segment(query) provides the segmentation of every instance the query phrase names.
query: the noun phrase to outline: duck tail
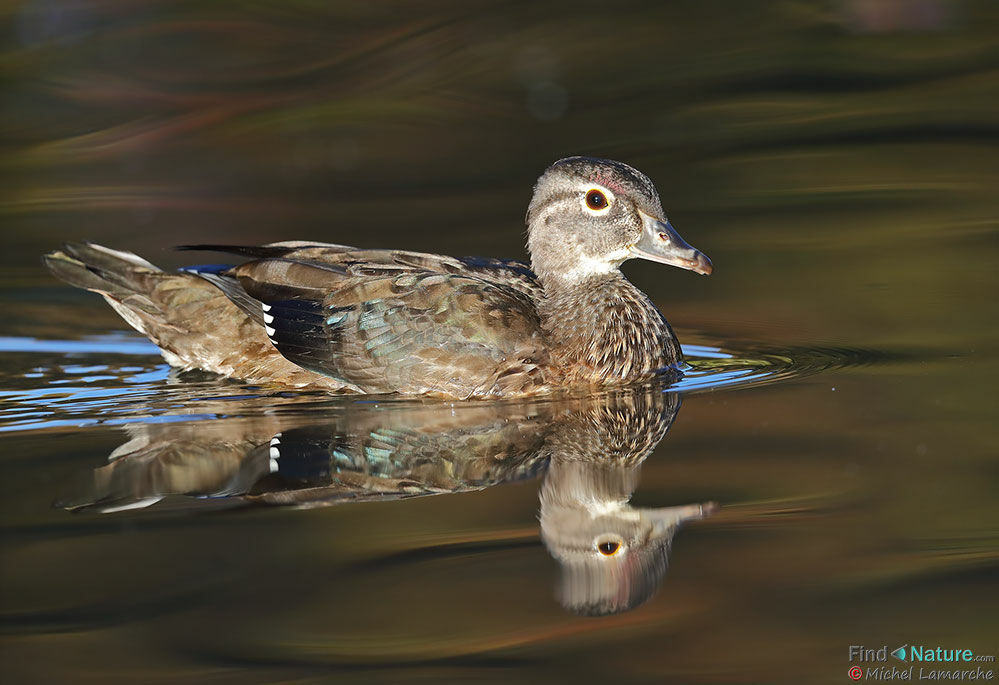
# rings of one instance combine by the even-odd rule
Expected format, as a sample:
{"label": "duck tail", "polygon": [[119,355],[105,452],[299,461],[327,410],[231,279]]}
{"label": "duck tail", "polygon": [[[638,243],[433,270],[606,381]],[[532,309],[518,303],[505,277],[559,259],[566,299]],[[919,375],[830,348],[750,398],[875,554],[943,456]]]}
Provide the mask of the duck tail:
{"label": "duck tail", "polygon": [[42,261],[55,276],[74,286],[95,292],[120,302],[138,294],[148,293],[154,286],[150,281],[165,274],[162,270],[133,253],[116,250],[92,243],[66,243],[62,249],[44,255]]}
{"label": "duck tail", "polygon": [[66,243],[63,248],[44,255],[42,261],[55,276],[74,286],[100,294],[117,313],[132,327],[149,338],[166,352],[171,351],[174,333],[186,327],[172,312],[171,301],[186,295],[199,280],[189,275],[167,273],[133,253],[116,250],[92,243]]}
{"label": "duck tail", "polygon": [[[304,371],[281,356],[269,340],[262,323],[256,323],[240,306],[252,309],[245,301],[238,305],[219,287],[224,286],[232,290],[231,284],[216,276],[221,267],[193,267],[177,273],[164,271],[137,255],[91,243],[71,243],[43,256],[43,262],[54,275],[74,286],[99,293],[129,325],[146,336],[159,347],[169,364],[184,369],[198,368],[227,376],[262,380],[278,378],[299,386],[314,381],[314,374]],[[329,383],[330,387],[339,388],[338,384]]]}

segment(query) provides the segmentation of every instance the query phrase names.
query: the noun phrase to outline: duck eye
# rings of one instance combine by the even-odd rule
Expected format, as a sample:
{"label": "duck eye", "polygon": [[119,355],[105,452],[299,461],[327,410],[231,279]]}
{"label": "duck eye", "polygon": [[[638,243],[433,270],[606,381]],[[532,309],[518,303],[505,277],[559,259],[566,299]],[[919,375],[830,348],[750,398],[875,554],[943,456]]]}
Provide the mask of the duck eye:
{"label": "duck eye", "polygon": [[620,548],[620,544],[615,541],[606,541],[597,545],[597,548],[600,553],[605,556],[613,556]]}
{"label": "duck eye", "polygon": [[588,208],[592,210],[600,210],[608,207],[609,203],[604,193],[599,190],[594,189],[587,191],[585,198],[585,203]]}

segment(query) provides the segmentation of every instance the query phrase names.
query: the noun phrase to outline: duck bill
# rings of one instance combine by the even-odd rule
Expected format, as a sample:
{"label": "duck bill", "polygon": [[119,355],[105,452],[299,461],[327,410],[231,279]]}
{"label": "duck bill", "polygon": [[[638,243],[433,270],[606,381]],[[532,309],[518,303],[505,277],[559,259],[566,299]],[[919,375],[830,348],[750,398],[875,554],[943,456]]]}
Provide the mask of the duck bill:
{"label": "duck bill", "polygon": [[701,504],[696,504],[662,508],[642,510],[642,516],[652,522],[653,537],[660,538],[672,537],[680,526],[689,521],[703,519],[714,513],[718,508],[717,503],[708,502]]}
{"label": "duck bill", "polygon": [[711,261],[706,255],[687,244],[669,222],[639,212],[643,221],[643,232],[641,238],[630,250],[630,256],[680,267],[704,275],[710,275],[713,269]]}

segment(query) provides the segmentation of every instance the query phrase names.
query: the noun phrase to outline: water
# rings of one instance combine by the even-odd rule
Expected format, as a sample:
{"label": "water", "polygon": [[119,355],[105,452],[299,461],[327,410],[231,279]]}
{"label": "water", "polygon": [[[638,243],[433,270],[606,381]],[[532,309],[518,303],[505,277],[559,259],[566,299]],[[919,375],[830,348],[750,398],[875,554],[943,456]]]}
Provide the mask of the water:
{"label": "water", "polygon": [[[995,296],[997,140],[996,8],[991,2],[843,2],[592,5],[495,3],[487,7],[284,3],[279,7],[26,3],[6,13],[1,207],[5,248],[0,257],[0,428],[3,450],[0,622],[3,682],[440,682],[847,682],[849,645],[966,647],[978,654],[999,655]],[[562,401],[455,403],[291,393],[171,370],[95,296],[66,289],[38,267],[38,256],[65,240],[90,239],[135,251],[169,268],[186,263],[173,244],[302,238],[463,254],[523,256],[522,218],[535,176],[559,156],[584,153],[623,159],[656,181],[673,224],[716,264],[710,279],[651,264],[627,264],[624,271],[667,313],[691,364],[680,383]],[[580,539],[616,535],[647,560],[630,570],[599,573],[570,555]],[[659,535],[633,527],[592,530],[575,514],[581,496],[634,522],[663,520]]]}

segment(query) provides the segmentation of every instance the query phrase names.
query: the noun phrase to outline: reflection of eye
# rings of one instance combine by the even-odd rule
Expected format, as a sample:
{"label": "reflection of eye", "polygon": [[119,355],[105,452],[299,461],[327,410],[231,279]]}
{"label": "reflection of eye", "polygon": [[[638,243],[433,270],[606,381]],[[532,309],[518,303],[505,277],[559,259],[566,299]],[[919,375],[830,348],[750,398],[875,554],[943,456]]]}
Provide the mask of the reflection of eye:
{"label": "reflection of eye", "polygon": [[600,553],[605,556],[613,556],[620,548],[620,543],[613,541],[606,541],[598,544],[597,548]]}
{"label": "reflection of eye", "polygon": [[621,536],[613,533],[606,533],[593,538],[594,549],[602,556],[607,557],[612,557],[621,553],[624,548],[624,541]]}
{"label": "reflection of eye", "polygon": [[585,203],[588,208],[592,210],[600,210],[608,207],[609,204],[605,194],[598,190],[594,189],[587,192],[585,198]]}

